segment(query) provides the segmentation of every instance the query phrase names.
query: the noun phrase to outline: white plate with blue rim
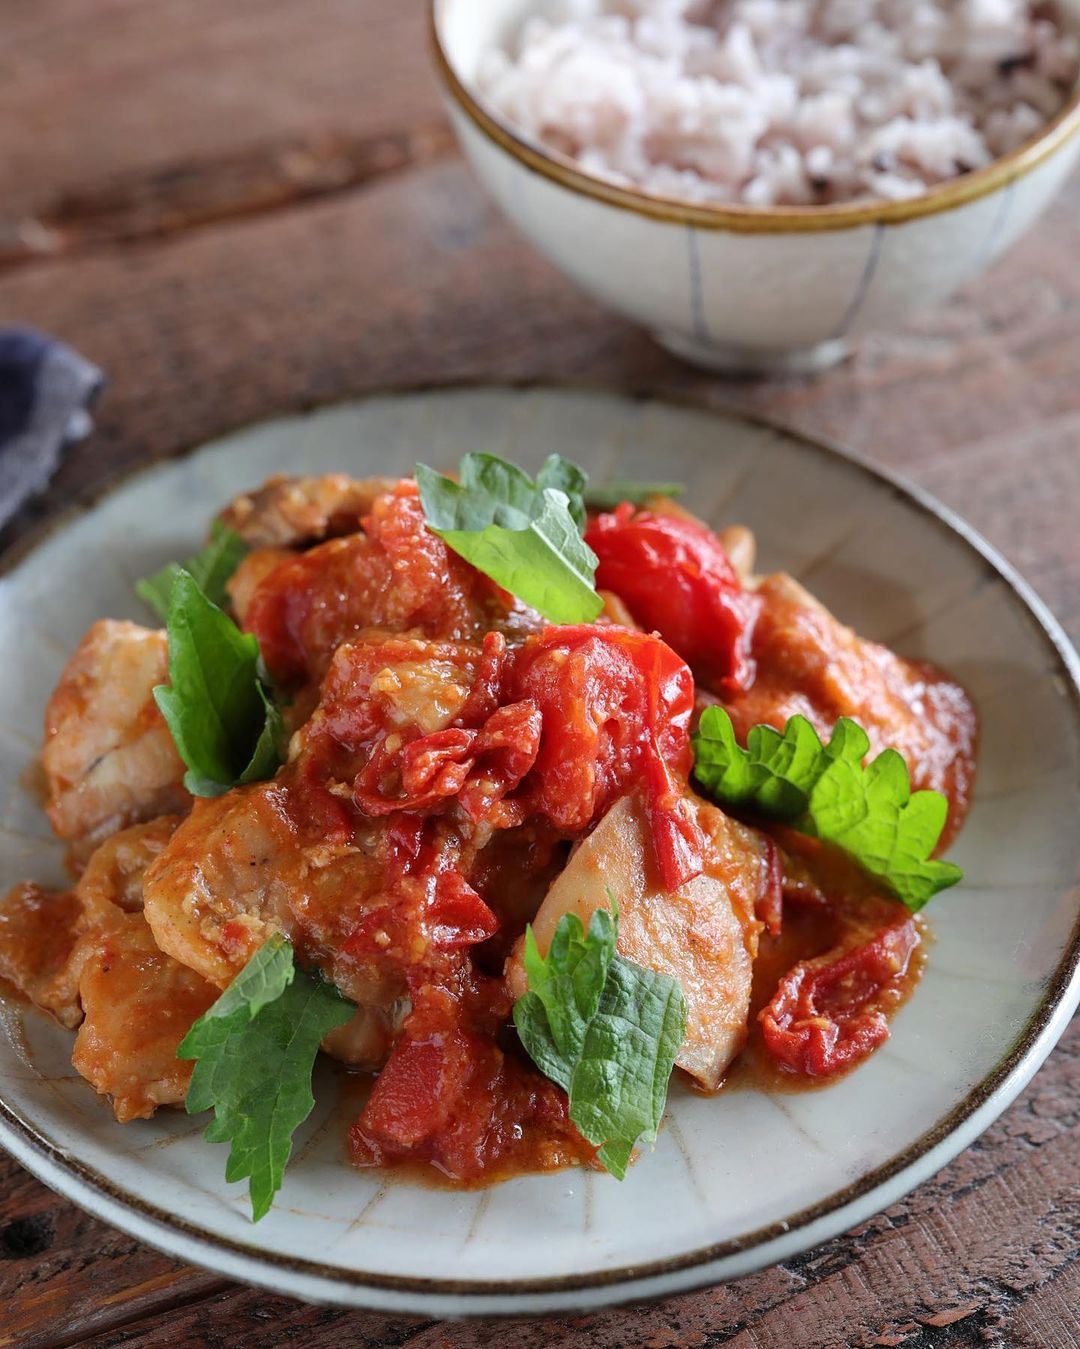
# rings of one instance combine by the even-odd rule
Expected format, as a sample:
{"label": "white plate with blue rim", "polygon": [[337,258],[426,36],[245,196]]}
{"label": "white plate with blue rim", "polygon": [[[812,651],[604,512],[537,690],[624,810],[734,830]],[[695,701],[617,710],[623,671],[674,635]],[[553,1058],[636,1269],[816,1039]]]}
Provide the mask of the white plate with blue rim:
{"label": "white plate with blue rim", "polygon": [[344,1140],[352,1097],[329,1064],[317,1073],[317,1109],[301,1131],[284,1186],[269,1216],[253,1226],[244,1187],[223,1182],[225,1149],[202,1141],[203,1122],[172,1111],[122,1128],[70,1067],[71,1035],[21,1005],[0,1005],[0,1142],[44,1182],[106,1221],[174,1256],[232,1277],[308,1299],[435,1316],[581,1310],[713,1284],[793,1256],[872,1216],[942,1167],[1002,1112],[1043,1062],[1080,1000],[1080,832],[1080,695],[1077,657],[1044,605],[978,536],[940,506],[829,447],[743,417],[583,391],[478,389],[379,397],[254,426],[130,478],[8,561],[0,578],[0,648],[7,656],[0,692],[0,889],[23,878],[63,884],[62,852],[22,782],[36,751],[45,698],[86,626],[100,616],[147,621],[132,581],[199,547],[210,518],[227,498],[277,472],[409,473],[416,458],[448,468],[467,450],[490,450],[534,469],[551,450],[572,456],[599,482],[612,478],[682,480],[691,506],[715,525],[742,521],[757,533],[763,568],[789,570],[857,631],[954,672],[974,695],[983,724],[974,808],[950,856],[964,868],[965,880],[927,909],[934,936],[923,981],[892,1021],[892,1039],[853,1074],[824,1090],[783,1095],[754,1087],[706,1099],[674,1083],[661,1136],[623,1181],[572,1169],[463,1193],[348,1167]]}

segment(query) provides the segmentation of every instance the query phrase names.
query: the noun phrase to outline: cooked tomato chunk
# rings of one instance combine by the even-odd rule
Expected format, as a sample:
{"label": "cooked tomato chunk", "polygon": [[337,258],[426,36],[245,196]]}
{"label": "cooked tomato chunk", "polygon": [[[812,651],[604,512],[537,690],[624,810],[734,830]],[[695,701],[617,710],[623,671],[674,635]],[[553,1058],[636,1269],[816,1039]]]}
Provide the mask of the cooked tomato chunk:
{"label": "cooked tomato chunk", "polygon": [[250,595],[244,617],[245,626],[258,637],[263,656],[276,681],[291,687],[323,676],[337,647],[369,628],[392,632],[414,631],[435,639],[479,641],[487,629],[503,621],[513,626],[516,609],[512,599],[449,550],[426,526],[415,484],[405,481],[375,501],[364,523],[364,532],[329,541],[275,566]]}
{"label": "cooked tomato chunk", "polygon": [[454,1179],[469,1181],[519,1168],[546,1170],[591,1158],[594,1152],[568,1120],[566,1095],[530,1066],[502,1049],[494,1039],[495,1028],[509,1016],[510,1003],[500,982],[473,975],[449,987],[425,986],[418,990],[402,1036],[376,1082],[369,1100],[349,1134],[353,1158],[359,1165],[382,1165],[394,1160],[427,1160]]}
{"label": "cooked tomato chunk", "polygon": [[64,671],[47,705],[42,760],[48,788],[47,809],[52,827],[61,838],[75,842],[79,856],[84,858],[100,840],[128,824],[187,807],[190,799],[182,784],[184,767],[153,696],[154,686],[167,680],[167,646],[165,634],[125,622],[102,620],[89,629]]}
{"label": "cooked tomato chunk", "polygon": [[779,1063],[790,1070],[813,1078],[835,1075],[863,1059],[889,1037],[888,1023],[881,1001],[883,994],[903,981],[911,957],[920,940],[913,918],[900,917],[861,944],[797,964],[781,981],[776,994],[760,1015],[766,1048]]}
{"label": "cooked tomato chunk", "polygon": [[729,691],[746,687],[753,679],[753,663],[749,653],[749,641],[758,607],[756,597],[744,590],[716,534],[686,514],[662,515],[635,509],[626,502],[613,513],[598,515],[590,524],[585,537],[598,556],[597,584],[622,598],[641,627],[656,630],[702,677]]}
{"label": "cooked tomato chunk", "polygon": [[702,870],[702,837],[696,821],[686,805],[679,785],[690,769],[689,726],[693,705],[693,679],[686,665],[665,643],[648,634],[600,625],[552,628],[526,641],[516,658],[509,682],[511,697],[530,699],[540,710],[544,727],[533,773],[525,786],[531,806],[566,833],[580,833],[601,817],[615,800],[636,785],[642,785],[662,881],[670,891]]}

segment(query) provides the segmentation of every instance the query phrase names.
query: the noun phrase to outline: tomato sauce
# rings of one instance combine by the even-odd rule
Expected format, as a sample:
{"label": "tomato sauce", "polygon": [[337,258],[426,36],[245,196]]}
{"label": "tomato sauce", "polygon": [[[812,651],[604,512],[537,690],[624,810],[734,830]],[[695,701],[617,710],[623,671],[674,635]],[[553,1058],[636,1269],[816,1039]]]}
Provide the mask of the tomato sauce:
{"label": "tomato sauce", "polygon": [[[474,1185],[513,1173],[592,1161],[595,1153],[568,1120],[566,1096],[527,1060],[513,1031],[503,964],[575,845],[622,795],[643,791],[658,872],[671,892],[701,871],[703,841],[685,799],[693,705],[705,689],[725,704],[742,733],[756,719],[780,725],[797,710],[822,725],[851,714],[910,753],[917,782],[947,791],[955,828],[967,807],[976,732],[970,704],[952,681],[856,639],[811,602],[777,584],[746,591],[713,533],[692,521],[624,508],[590,522],[588,539],[600,557],[598,581],[654,635],[605,622],[573,628],[500,623],[497,595],[428,535],[415,577],[391,601],[394,548],[417,529],[416,499],[406,490],[372,511],[366,534],[319,546],[270,576],[249,620],[279,666],[303,681],[326,669],[318,711],[302,730],[294,763],[294,815],[344,843],[375,824],[384,854],[383,902],[358,922],[340,949],[341,960],[395,966],[410,1009],[350,1134],[350,1155],[358,1166],[429,1166],[455,1183]],[[786,1089],[822,1084],[852,1069],[887,1037],[887,1017],[911,992],[922,968],[924,930],[851,863],[816,842],[774,827],[771,855],[776,876],[761,906],[747,1044],[726,1079]],[[410,636],[372,632],[401,622],[408,615]],[[282,590],[295,592],[279,613],[274,596]],[[349,589],[352,566],[365,574],[361,585]]]}
{"label": "tomato sauce", "polygon": [[[750,1089],[781,1093],[825,1089],[858,1067],[858,1062],[853,1062],[829,1075],[817,1077],[793,1071],[775,1058],[767,1048],[759,1019],[760,1013],[773,998],[783,977],[800,962],[825,955],[836,943],[839,932],[838,925],[824,919],[820,914],[794,907],[789,914],[781,937],[763,937],[754,968],[754,981],[747,1041],[742,1051],[732,1064],[719,1090],[725,1092]],[[932,933],[924,920],[916,919],[920,940],[909,961],[905,973],[879,992],[876,1004],[888,1019],[912,996],[923,974]]]}
{"label": "tomato sauce", "polygon": [[[893,745],[907,758],[914,784],[947,794],[950,836],[961,824],[971,795],[978,727],[969,698],[949,676],[856,637],[787,576],[742,580],[713,532],[692,518],[626,506],[590,519],[585,536],[600,558],[596,583],[612,596],[599,623],[552,627],[466,563],[426,526],[415,483],[405,480],[372,499],[360,531],[263,558],[246,579],[241,614],[276,682],[288,692],[289,758],[274,779],[196,803],[155,862],[147,912],[180,895],[177,939],[191,942],[176,967],[226,984],[269,930],[285,929],[304,964],[323,973],[359,1006],[355,1023],[323,1047],[351,1064],[379,1069],[348,1135],[355,1165],[421,1167],[467,1187],[523,1171],[595,1163],[595,1152],[569,1120],[567,1096],[528,1060],[513,1028],[514,972],[526,923],[550,919],[560,885],[584,906],[589,866],[598,891],[619,859],[639,910],[637,930],[650,936],[635,959],[664,957],[716,994],[701,1022],[715,1082],[746,1037],[726,1083],[782,1089],[825,1083],[852,1069],[888,1037],[888,1017],[912,991],[924,962],[925,929],[848,859],[815,841],[751,818],[737,823],[692,795],[690,734],[695,708],[710,700],[727,708],[740,739],[758,721],[780,726],[800,712],[826,736],[840,715],[858,719],[878,750]],[[27,894],[29,951],[9,941],[0,971],[36,1000],[69,953],[39,929]],[[600,846],[619,809],[632,821]]]}
{"label": "tomato sauce", "polygon": [[466,1182],[494,1179],[520,1170],[548,1170],[590,1159],[594,1154],[568,1119],[566,1095],[514,1050],[502,1048],[497,1037],[512,1008],[502,982],[465,974],[453,988],[423,985],[415,992],[412,1013],[364,1108],[350,1132],[351,1155],[358,1165],[386,1165],[400,1159],[427,1160],[445,1175]]}
{"label": "tomato sauce", "polygon": [[361,532],[327,541],[278,564],[256,587],[246,606],[243,625],[259,639],[262,655],[276,682],[290,689],[323,677],[338,646],[371,629],[397,633],[408,630],[431,638],[479,642],[488,630],[498,627],[514,632],[534,624],[535,617],[454,553],[426,526],[415,483],[405,480],[375,502]]}
{"label": "tomato sauce", "polygon": [[[295,832],[344,850],[361,844],[375,860],[377,896],[334,952],[335,970],[359,985],[400,988],[410,1008],[351,1137],[354,1158],[366,1166],[422,1157],[445,1173],[469,1182],[515,1168],[551,1167],[594,1155],[568,1120],[565,1094],[530,1065],[508,1027],[512,1005],[501,964],[566,858],[566,848],[585,835],[620,797],[644,785],[658,869],[677,883],[701,869],[699,825],[684,805],[680,786],[689,771],[693,681],[687,668],[660,639],[616,626],[548,627],[511,647],[500,632],[488,632],[481,646],[419,637],[374,638],[340,646],[332,658],[317,711],[297,735],[292,761],[278,778]],[[317,910],[305,907],[307,951]]]}

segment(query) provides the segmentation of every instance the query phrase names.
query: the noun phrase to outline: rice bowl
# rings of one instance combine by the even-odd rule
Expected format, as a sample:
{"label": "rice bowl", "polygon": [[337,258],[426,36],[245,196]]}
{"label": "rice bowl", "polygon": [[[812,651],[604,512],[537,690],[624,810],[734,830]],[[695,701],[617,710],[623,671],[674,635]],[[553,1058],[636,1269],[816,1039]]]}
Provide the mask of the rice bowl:
{"label": "rice bowl", "polygon": [[806,205],[873,198],[900,200],[919,195],[930,185],[985,166],[1033,136],[1062,107],[1077,70],[1080,42],[1063,29],[1055,7],[1024,0],[918,0],[734,0],[721,4],[693,0],[559,0],[528,16],[508,48],[494,45],[483,55],[477,84],[492,106],[529,137],[573,158],[590,174],[690,201],[737,201],[751,206]]}
{"label": "rice bowl", "polygon": [[[481,89],[483,68],[493,47],[509,50],[537,5],[521,0],[433,0],[431,37],[451,121],[475,173],[513,223],[569,278],[601,304],[648,328],[657,340],[683,358],[714,369],[797,373],[823,370],[845,356],[853,339],[870,328],[895,325],[911,312],[940,301],[985,271],[1022,236],[1060,190],[1080,154],[1080,99],[1076,90],[1035,136],[986,165],[919,189],[918,195],[757,206],[738,200],[690,200],[589,171],[570,154],[533,138],[497,109]],[[1080,34],[1080,0],[1061,0],[1060,11],[1066,32]]]}

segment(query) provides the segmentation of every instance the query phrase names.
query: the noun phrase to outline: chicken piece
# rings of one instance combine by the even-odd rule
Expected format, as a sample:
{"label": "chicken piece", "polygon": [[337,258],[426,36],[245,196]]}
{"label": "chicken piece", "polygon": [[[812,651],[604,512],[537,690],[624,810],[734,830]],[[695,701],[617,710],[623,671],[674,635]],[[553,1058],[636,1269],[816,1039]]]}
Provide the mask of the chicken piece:
{"label": "chicken piece", "polygon": [[359,527],[360,518],[368,512],[376,498],[391,490],[397,480],[388,478],[353,479],[342,473],[318,476],[294,477],[282,475],[273,476],[257,491],[236,497],[218,517],[222,524],[236,533],[252,548],[281,547],[315,542],[334,536],[355,532]]}
{"label": "chicken piece", "polygon": [[72,960],[78,940],[78,925],[82,910],[79,900],[71,892],[51,892],[31,882],[14,886],[0,902],[0,975],[37,1006],[69,1028],[77,1027],[82,1015],[78,1001],[78,970]]}
{"label": "chicken piece", "polygon": [[247,554],[241,561],[225,587],[233,613],[239,625],[244,625],[252,598],[261,583],[276,567],[294,556],[287,549],[274,547],[256,548]]}
{"label": "chicken piece", "polygon": [[320,1048],[331,1057],[353,1067],[370,1070],[377,1069],[385,1062],[411,1008],[411,1001],[404,996],[383,1007],[360,1007],[348,1023],[333,1029],[324,1039]]}
{"label": "chicken piece", "polygon": [[718,699],[731,716],[737,738],[743,744],[750,727],[763,722],[782,730],[790,716],[802,714],[827,738],[840,715],[853,718],[867,731],[874,755],[889,746],[899,751],[909,765],[913,787],[943,791],[951,804],[943,848],[963,822],[973,789],[977,720],[974,707],[962,687],[930,665],[907,661],[884,647],[856,636],[789,575],[779,574],[763,577],[756,587],[763,604],[753,633],[752,654],[758,670],[753,684],[739,695]]}
{"label": "chicken piece", "polygon": [[150,1117],[158,1105],[181,1105],[186,1094],[192,1064],[176,1060],[177,1047],[191,1025],[216,999],[220,990],[158,949],[142,912],[144,879],[148,866],[159,856],[178,826],[180,817],[165,817],[118,832],[95,851],[74,891],[81,907],[80,936],[71,958],[84,1017],[76,1041],[72,1065],[102,1094],[110,1095],[118,1121]]}
{"label": "chicken piece", "polygon": [[288,928],[292,883],[303,864],[300,843],[285,809],[284,789],[274,783],[261,783],[197,801],[190,816],[149,870],[144,885],[144,912],[161,949],[224,989],[269,936]]}
{"label": "chicken piece", "polygon": [[149,862],[161,851],[179,821],[179,817],[165,817],[118,832],[95,850],[73,892],[51,892],[30,882],[14,887],[0,903],[0,974],[38,1007],[72,1029],[83,1019],[79,1001],[79,980],[87,948],[82,937],[103,925],[108,925],[120,910],[135,912],[142,908],[142,876]]}
{"label": "chicken piece", "polygon": [[151,1117],[158,1105],[179,1105],[185,1099],[193,1064],[176,1058],[177,1047],[192,1025],[215,1001],[220,990],[159,950],[142,914],[116,909],[110,919],[83,937],[79,992],[85,1016],[78,1032],[72,1061],[75,1068],[101,1094],[110,1095],[118,1122]]}
{"label": "chicken piece", "polygon": [[599,621],[605,621],[631,629],[640,630],[629,609],[619,596],[612,591],[602,590],[598,592],[603,602],[603,609]]}
{"label": "chicken piece", "polygon": [[32,885],[17,886],[0,905],[0,973],[41,1008],[72,1029],[79,1027],[73,1058],[74,1067],[101,1093],[111,1095],[118,1121],[151,1116],[157,1105],[183,1102],[192,1066],[176,1060],[177,1047],[191,1025],[217,999],[218,989],[159,950],[141,912],[142,877],[149,862],[158,855],[178,823],[176,818],[164,818],[120,832],[94,852],[74,892],[53,894]]}
{"label": "chicken piece", "polygon": [[[636,796],[619,799],[577,849],[545,897],[532,925],[540,951],[545,954],[562,915],[575,912],[587,929],[593,910],[610,905],[609,888],[619,905],[618,952],[635,963],[675,977],[682,987],[688,1010],[687,1032],[676,1063],[709,1090],[715,1090],[747,1035],[752,972],[761,927],[754,910],[770,886],[771,847],[762,836],[693,796],[689,797],[707,842],[705,871],[669,895],[660,886],[644,809]],[[507,964],[507,979],[516,999],[527,988],[519,943]]]}
{"label": "chicken piece", "polygon": [[141,911],[143,906],[143,886],[146,869],[161,852],[181,822],[181,816],[163,816],[146,823],[134,825],[113,835],[97,848],[90,858],[75,888],[75,893],[80,902],[84,928],[97,919],[111,914],[114,907],[130,913]]}
{"label": "chicken piece", "polygon": [[745,584],[752,575],[756,556],[756,537],[750,529],[741,525],[733,525],[718,531],[717,535],[724,550],[741,582]]}
{"label": "chicken piece", "polygon": [[199,801],[147,874],[144,891],[145,915],[161,949],[220,988],[226,987],[269,936],[282,931],[293,941],[304,964],[321,969],[363,1012],[331,1038],[327,1049],[349,1062],[377,1066],[386,1054],[404,1016],[406,988],[400,963],[352,960],[342,950],[362,918],[387,900],[384,860],[353,845],[328,844],[314,829],[305,837],[291,816],[288,776]]}
{"label": "chicken piece", "polygon": [[75,842],[75,855],[85,857],[100,840],[126,825],[187,808],[190,799],[182,784],[184,768],[165,722],[152,697],[154,685],[167,681],[167,644],[165,634],[127,622],[100,620],[89,629],[64,671],[47,705],[42,763],[47,780],[47,810],[53,829],[61,838]]}

